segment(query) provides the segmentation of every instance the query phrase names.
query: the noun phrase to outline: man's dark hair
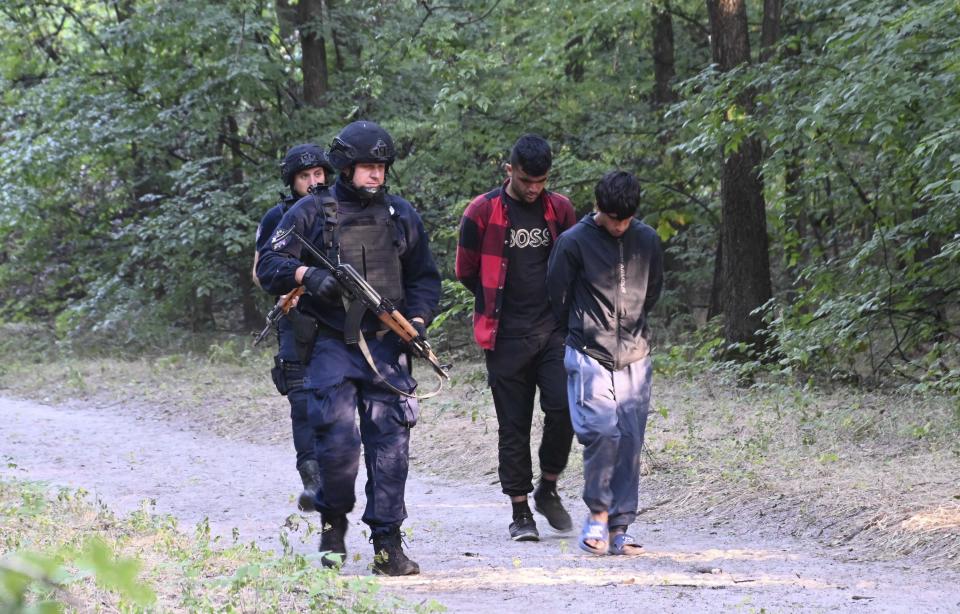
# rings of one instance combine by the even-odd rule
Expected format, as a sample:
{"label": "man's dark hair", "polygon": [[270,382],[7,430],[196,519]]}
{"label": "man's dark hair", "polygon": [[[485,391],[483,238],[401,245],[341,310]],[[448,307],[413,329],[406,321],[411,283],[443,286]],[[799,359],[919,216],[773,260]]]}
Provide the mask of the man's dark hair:
{"label": "man's dark hair", "polygon": [[525,134],[518,139],[511,150],[510,163],[514,168],[520,168],[532,177],[539,177],[547,174],[552,166],[552,155],[550,147],[546,140],[535,134]]}
{"label": "man's dark hair", "polygon": [[620,170],[607,173],[596,185],[594,189],[597,207],[600,211],[616,219],[621,220],[633,216],[638,209],[641,192],[641,188],[639,182],[633,174]]}

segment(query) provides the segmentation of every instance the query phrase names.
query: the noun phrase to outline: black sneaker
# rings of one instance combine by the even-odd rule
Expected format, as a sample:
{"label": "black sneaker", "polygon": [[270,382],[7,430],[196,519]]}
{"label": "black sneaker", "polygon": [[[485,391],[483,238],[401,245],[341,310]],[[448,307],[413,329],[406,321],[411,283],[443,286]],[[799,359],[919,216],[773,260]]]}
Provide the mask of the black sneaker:
{"label": "black sneaker", "polygon": [[566,532],[572,529],[573,525],[571,517],[562,505],[562,501],[558,493],[555,489],[543,489],[539,488],[533,493],[534,509],[548,520],[549,525],[555,530],[561,532]]}
{"label": "black sneaker", "polygon": [[515,518],[513,522],[509,525],[510,536],[513,541],[539,541],[539,533],[537,529],[535,521],[532,514],[526,513]]}

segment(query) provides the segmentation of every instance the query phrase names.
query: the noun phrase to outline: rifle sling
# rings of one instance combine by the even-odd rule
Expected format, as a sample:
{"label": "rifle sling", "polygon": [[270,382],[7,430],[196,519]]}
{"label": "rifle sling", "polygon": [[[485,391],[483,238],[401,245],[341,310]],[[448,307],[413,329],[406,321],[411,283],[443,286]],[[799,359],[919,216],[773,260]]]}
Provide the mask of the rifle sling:
{"label": "rifle sling", "polygon": [[434,397],[442,391],[444,381],[438,376],[438,386],[436,390],[424,395],[418,395],[406,392],[394,386],[382,375],[377,367],[367,344],[366,337],[376,337],[381,340],[387,329],[381,329],[377,331],[361,333],[358,329],[349,334],[317,322],[317,336],[321,336],[344,340],[347,345],[356,345],[379,382],[394,392],[402,396],[419,400],[423,400]]}
{"label": "rifle sling", "polygon": [[372,370],[379,381],[384,385],[396,393],[405,397],[420,400],[428,399],[437,395],[442,391],[443,381],[438,375],[438,386],[436,390],[424,395],[418,395],[406,392],[399,389],[390,383],[379,371],[371,354],[364,336],[358,335],[357,345]]}

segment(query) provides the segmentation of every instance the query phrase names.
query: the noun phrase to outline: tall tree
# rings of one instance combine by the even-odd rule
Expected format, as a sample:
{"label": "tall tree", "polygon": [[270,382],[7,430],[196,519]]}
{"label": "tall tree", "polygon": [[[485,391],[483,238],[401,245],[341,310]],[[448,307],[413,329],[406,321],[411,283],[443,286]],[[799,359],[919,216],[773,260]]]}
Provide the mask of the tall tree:
{"label": "tall tree", "polygon": [[322,12],[323,4],[322,0],[300,0],[298,8],[298,22],[302,51],[303,94],[305,104],[314,107],[320,107],[324,105],[324,97],[329,88],[325,39],[323,35],[323,29]]}
{"label": "tall tree", "polygon": [[[753,312],[772,297],[765,205],[760,167],[762,156],[762,145],[756,135],[748,135],[736,146],[724,145],[725,154],[721,176],[722,221],[721,231],[722,273],[722,301],[724,313],[724,336],[727,343],[756,343],[762,324],[761,317]],[[724,73],[750,61],[750,47],[745,0],[706,0],[712,34],[711,50],[714,61]],[[730,121],[744,121],[743,116],[753,109],[752,93],[748,90],[737,97],[738,110],[726,113]]]}
{"label": "tall tree", "polygon": [[662,4],[657,2],[652,5],[653,17],[653,54],[655,83],[653,99],[656,106],[671,103],[677,99],[672,88],[671,82],[675,76],[674,38],[672,17],[669,11],[669,0],[665,0]]}
{"label": "tall tree", "polygon": [[761,61],[765,61],[769,59],[775,51],[775,47],[780,38],[781,20],[781,16],[783,5],[783,0],[764,0],[763,18],[761,32],[761,46],[760,57]]}

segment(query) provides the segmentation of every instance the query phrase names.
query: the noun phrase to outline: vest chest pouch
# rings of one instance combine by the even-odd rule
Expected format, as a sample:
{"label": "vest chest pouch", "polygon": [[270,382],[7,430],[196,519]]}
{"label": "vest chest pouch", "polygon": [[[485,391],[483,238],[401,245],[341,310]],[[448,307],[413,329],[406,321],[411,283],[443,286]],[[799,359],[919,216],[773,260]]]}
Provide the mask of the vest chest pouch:
{"label": "vest chest pouch", "polygon": [[351,265],[384,297],[394,302],[400,302],[403,298],[402,270],[399,253],[398,229],[386,207],[381,205],[371,205],[361,211],[351,212],[339,211],[337,229],[340,261]]}

